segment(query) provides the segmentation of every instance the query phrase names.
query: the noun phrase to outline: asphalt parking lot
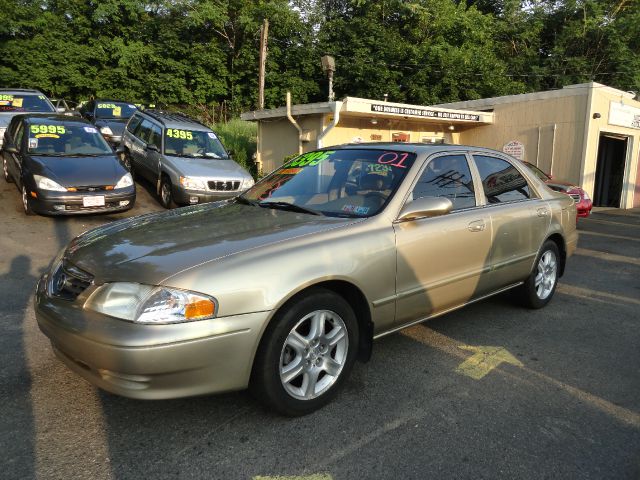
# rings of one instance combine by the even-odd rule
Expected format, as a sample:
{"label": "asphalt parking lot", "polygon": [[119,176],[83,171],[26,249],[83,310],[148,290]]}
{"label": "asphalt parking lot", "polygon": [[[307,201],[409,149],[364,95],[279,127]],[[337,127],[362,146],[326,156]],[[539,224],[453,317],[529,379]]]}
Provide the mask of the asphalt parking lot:
{"label": "asphalt parking lot", "polygon": [[124,214],[59,219],[23,216],[18,190],[0,180],[0,305],[1,387],[0,454],[3,478],[82,479],[169,478],[250,479],[286,478],[324,480],[391,478],[406,479],[485,478],[640,479],[640,210],[603,210],[578,223],[581,234],[577,255],[572,258],[552,303],[544,310],[530,311],[518,308],[506,294],[381,339],[374,345],[374,356],[368,364],[357,364],[342,394],[329,406],[304,418],[286,419],[266,411],[245,392],[169,401],[134,401],[101,392],[68,370],[55,357],[36,324],[31,299],[36,279],[59,249],[83,230],[118,218],[162,209],[146,189],[138,187],[138,202],[133,210]]}

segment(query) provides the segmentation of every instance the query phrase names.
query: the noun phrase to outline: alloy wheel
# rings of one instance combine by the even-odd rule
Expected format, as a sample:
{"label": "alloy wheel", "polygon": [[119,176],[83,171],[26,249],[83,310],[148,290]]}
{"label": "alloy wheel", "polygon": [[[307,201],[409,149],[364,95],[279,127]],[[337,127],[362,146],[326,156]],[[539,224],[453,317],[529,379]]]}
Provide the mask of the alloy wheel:
{"label": "alloy wheel", "polygon": [[300,400],[310,400],[323,394],[337,381],[347,361],[349,342],[346,325],[341,317],[334,312],[327,310],[317,310],[305,316],[295,325],[286,338],[280,357],[279,368],[280,380],[286,392],[293,397]]}
{"label": "alloy wheel", "polygon": [[535,286],[536,294],[540,300],[545,300],[553,292],[557,278],[557,258],[555,253],[550,250],[546,250],[540,258],[537,267],[537,273],[535,279]]}

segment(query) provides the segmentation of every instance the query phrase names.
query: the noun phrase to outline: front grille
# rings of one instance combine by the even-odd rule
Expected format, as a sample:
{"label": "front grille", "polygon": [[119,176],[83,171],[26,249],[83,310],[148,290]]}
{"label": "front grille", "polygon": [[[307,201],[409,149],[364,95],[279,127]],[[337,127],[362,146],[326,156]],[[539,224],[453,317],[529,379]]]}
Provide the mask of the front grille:
{"label": "front grille", "polygon": [[65,205],[65,211],[99,211],[119,207],[119,204],[116,202],[106,202],[104,206],[94,206],[86,207],[80,204]]}
{"label": "front grille", "polygon": [[218,191],[234,191],[239,189],[240,185],[240,181],[208,181],[209,190]]}
{"label": "front grille", "polygon": [[50,280],[49,287],[50,295],[66,300],[73,301],[92,283],[93,276],[74,266],[64,259],[55,268]]}
{"label": "front grille", "polygon": [[71,188],[75,188],[77,192],[93,192],[100,191],[113,190],[113,185],[100,185],[96,186],[83,186],[73,187]]}
{"label": "front grille", "polygon": [[574,199],[575,203],[579,203],[581,199],[580,195],[578,194],[570,194],[570,197]]}

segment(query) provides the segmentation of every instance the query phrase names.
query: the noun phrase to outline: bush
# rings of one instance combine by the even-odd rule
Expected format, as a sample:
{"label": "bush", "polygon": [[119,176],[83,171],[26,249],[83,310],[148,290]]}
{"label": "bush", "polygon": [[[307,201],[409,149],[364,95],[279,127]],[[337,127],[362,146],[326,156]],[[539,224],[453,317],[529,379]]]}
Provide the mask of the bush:
{"label": "bush", "polygon": [[257,123],[244,121],[236,118],[226,123],[218,123],[210,126],[219,137],[226,149],[232,151],[234,160],[245,168],[256,178],[258,172],[254,161],[257,145]]}

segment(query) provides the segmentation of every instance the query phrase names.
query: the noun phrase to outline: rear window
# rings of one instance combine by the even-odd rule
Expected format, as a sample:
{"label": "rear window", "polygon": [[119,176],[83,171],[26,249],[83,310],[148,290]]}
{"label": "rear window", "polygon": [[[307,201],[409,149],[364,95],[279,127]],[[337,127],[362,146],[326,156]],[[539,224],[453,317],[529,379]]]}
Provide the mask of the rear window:
{"label": "rear window", "polygon": [[4,94],[6,93],[0,93],[0,112],[54,112],[55,110],[52,105],[48,101],[44,95]]}

